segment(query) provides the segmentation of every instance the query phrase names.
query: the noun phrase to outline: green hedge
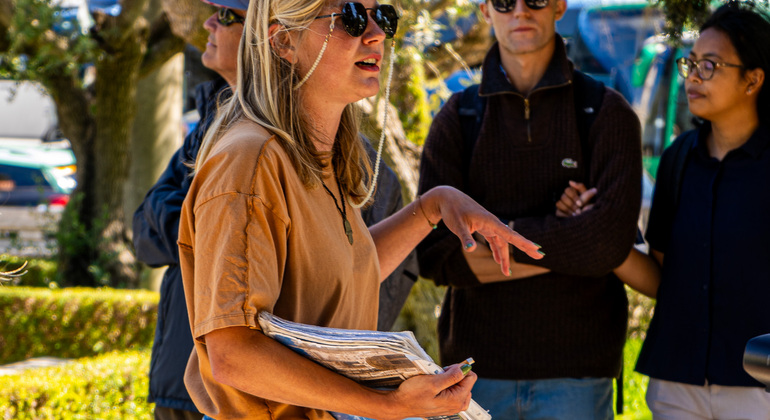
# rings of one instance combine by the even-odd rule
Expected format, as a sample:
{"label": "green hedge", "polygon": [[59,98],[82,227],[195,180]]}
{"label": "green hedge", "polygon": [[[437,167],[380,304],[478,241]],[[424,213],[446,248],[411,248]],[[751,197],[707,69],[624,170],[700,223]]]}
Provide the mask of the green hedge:
{"label": "green hedge", "polygon": [[92,358],[81,359],[56,367],[29,370],[16,375],[0,376],[0,418],[25,420],[30,419],[152,419],[153,404],[147,403],[150,352],[146,350],[111,353]]}
{"label": "green hedge", "polygon": [[152,345],[157,314],[158,293],[146,291],[80,288],[52,289],[19,287],[0,287],[0,365],[33,357],[46,356],[65,358],[79,358],[117,350],[148,348]]}

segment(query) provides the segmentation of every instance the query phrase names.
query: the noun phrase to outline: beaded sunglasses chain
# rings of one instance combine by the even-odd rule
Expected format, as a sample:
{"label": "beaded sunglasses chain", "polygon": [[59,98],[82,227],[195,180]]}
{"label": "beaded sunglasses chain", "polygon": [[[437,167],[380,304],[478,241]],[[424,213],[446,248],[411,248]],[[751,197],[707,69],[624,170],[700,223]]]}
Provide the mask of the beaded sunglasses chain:
{"label": "beaded sunglasses chain", "polygon": [[362,4],[349,2],[344,5],[342,13],[334,13],[316,17],[316,19],[325,18],[331,18],[329,31],[325,38],[324,43],[315,61],[308,72],[294,88],[296,90],[304,84],[315,70],[320,62],[335,27],[336,17],[341,17],[346,31],[350,36],[357,37],[362,36],[368,23],[368,16],[367,11],[371,10],[375,12],[374,21],[385,33],[387,38],[391,38],[390,58],[385,95],[385,105],[383,113],[383,124],[376,157],[374,175],[366,197],[359,203],[349,203],[353,208],[361,208],[368,202],[372,195],[376,186],[378,177],[389,114],[387,107],[389,100],[393,70],[394,66],[395,42],[393,38],[397,29],[398,16],[392,5],[380,5],[375,8],[365,8]]}

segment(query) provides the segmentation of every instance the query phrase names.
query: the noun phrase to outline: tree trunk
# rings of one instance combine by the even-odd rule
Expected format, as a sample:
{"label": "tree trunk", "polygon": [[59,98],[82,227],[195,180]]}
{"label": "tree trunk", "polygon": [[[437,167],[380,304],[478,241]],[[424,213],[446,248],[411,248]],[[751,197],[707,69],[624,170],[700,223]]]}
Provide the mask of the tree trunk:
{"label": "tree trunk", "polygon": [[131,155],[133,156],[128,181],[125,187],[125,223],[131,225],[133,214],[149,189],[157,180],[167,165],[172,155],[181,146],[183,139],[182,124],[184,59],[180,52],[160,68],[138,82],[136,101],[139,105],[132,129]]}
{"label": "tree trunk", "polygon": [[[137,102],[140,106],[137,109],[132,131],[131,154],[133,157],[128,180],[125,186],[125,200],[124,212],[126,225],[131,226],[133,214],[149,189],[156,181],[165,169],[173,153],[181,146],[183,138],[182,123],[184,60],[183,54],[179,53],[161,67],[139,81],[137,91]],[[158,291],[161,277],[165,269],[148,270],[143,275],[141,287]]]}
{"label": "tree trunk", "polygon": [[95,108],[96,134],[94,148],[94,173],[93,206],[90,212],[96,217],[91,221],[95,234],[95,249],[103,272],[95,274],[112,287],[138,287],[138,282],[134,258],[125,221],[123,204],[124,186],[128,178],[131,157],[130,152],[131,129],[136,109],[137,74],[144,54],[142,41],[137,35],[127,37],[121,48],[112,55],[108,55],[96,64],[97,74],[111,77],[97,77],[95,84]]}

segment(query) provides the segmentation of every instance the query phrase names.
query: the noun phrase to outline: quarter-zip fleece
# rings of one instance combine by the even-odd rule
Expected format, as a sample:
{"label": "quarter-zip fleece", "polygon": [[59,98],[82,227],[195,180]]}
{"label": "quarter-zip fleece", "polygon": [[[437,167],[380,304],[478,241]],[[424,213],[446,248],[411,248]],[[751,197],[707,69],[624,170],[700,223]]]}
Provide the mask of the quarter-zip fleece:
{"label": "quarter-zip fleece", "polygon": [[[584,167],[573,98],[572,65],[567,58],[563,42],[557,35],[555,52],[544,75],[528,96],[512,87],[502,69],[498,44],[493,46],[483,63],[480,95],[488,98],[478,138],[472,151],[465,150],[458,111],[461,94],[452,96],[434,120],[423,151],[419,191],[423,192],[437,185],[452,185],[464,191],[500,218],[514,221],[514,229],[542,246],[547,256],[536,262],[514,248],[514,260],[549,268],[549,273],[524,279],[481,285],[462,256],[461,242],[442,225],[417,247],[421,274],[437,283],[450,285],[439,321],[441,363],[453,363],[472,355],[476,361],[474,369],[481,377],[507,379],[539,379],[563,377],[612,377],[618,374],[626,331],[627,305],[623,284],[610,272],[627,257],[634,239],[641,198],[641,154],[639,121],[627,102],[615,91],[608,88],[588,137],[591,168]],[[562,219],[555,217],[555,202],[571,180],[581,181],[599,190],[593,210],[576,217]],[[467,153],[471,153],[468,177],[462,173]]]}

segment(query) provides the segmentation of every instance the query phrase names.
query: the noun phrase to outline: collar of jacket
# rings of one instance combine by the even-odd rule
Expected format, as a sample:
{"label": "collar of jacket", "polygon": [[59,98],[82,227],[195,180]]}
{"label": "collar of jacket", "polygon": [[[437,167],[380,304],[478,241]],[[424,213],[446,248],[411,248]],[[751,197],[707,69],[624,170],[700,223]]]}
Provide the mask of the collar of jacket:
{"label": "collar of jacket", "polygon": [[216,113],[217,105],[217,101],[223,102],[231,96],[231,89],[229,89],[229,84],[220,76],[216,76],[214,79],[197,85],[195,91],[195,99],[196,105],[200,118],[202,119],[209,113]]}
{"label": "collar of jacket", "polygon": [[[508,80],[502,68],[499,43],[495,42],[486,56],[482,65],[482,79],[479,91],[480,96],[487,96],[504,93],[514,93],[522,96],[526,96],[519,92]],[[573,63],[567,58],[565,45],[563,40],[559,34],[555,34],[554,41],[556,45],[550,62],[543,76],[533,89],[532,92],[545,87],[559,86],[571,83],[573,76]]]}

